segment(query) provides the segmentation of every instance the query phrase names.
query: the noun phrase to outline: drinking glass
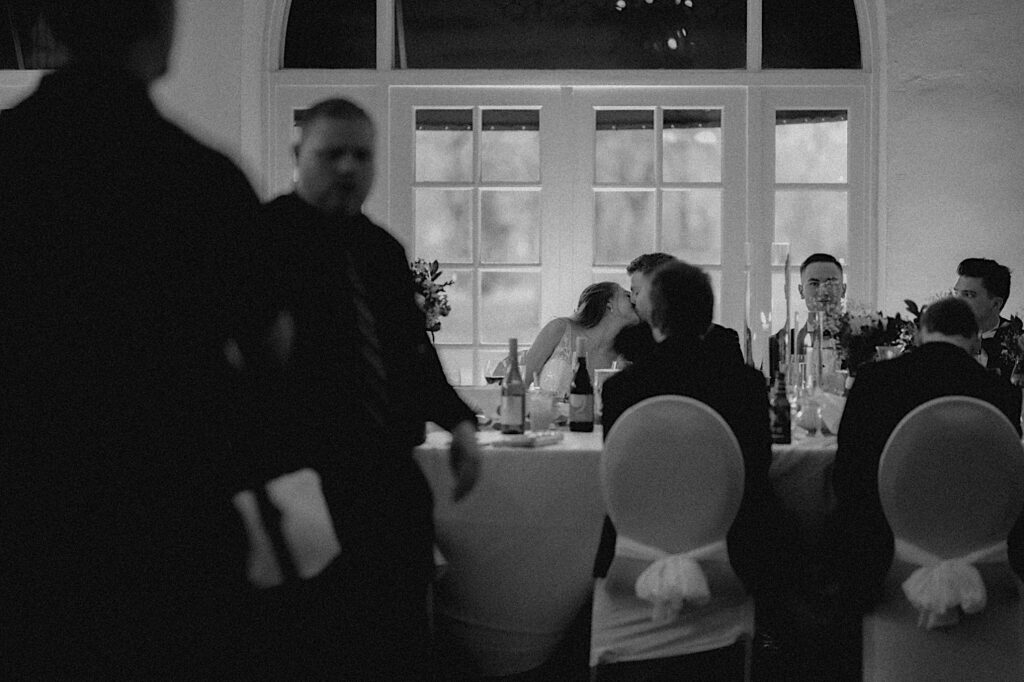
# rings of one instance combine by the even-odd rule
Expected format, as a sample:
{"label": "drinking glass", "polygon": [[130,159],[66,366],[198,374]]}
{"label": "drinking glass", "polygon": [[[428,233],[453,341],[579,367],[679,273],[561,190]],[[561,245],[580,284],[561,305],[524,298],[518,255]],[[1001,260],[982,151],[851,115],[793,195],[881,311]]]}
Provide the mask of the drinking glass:
{"label": "drinking glass", "polygon": [[528,391],[527,406],[530,418],[530,428],[534,431],[546,430],[550,428],[557,415],[555,404],[555,397],[553,393],[536,388],[532,388]]}
{"label": "drinking glass", "polygon": [[484,377],[486,384],[502,384],[504,376],[501,372],[502,360],[495,359],[486,361],[484,372]]}

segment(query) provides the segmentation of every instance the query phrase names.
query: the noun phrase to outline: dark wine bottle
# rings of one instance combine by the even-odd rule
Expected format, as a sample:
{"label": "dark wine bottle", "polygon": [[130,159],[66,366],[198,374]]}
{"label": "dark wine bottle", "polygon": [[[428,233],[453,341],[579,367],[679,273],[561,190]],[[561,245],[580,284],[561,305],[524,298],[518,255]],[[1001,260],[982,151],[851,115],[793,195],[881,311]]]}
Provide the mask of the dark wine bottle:
{"label": "dark wine bottle", "polygon": [[518,362],[517,338],[509,338],[509,365],[502,384],[501,419],[501,432],[505,434],[521,434],[525,432],[526,414],[526,408],[525,404],[526,388],[522,378]]}
{"label": "dark wine bottle", "polygon": [[592,432],[594,428],[594,395],[593,386],[587,368],[587,359],[585,349],[585,339],[578,337],[576,348],[577,361],[575,371],[570,385],[569,404],[569,426],[571,431],[578,432]]}
{"label": "dark wine bottle", "polygon": [[770,427],[772,442],[779,444],[791,444],[791,408],[787,393],[785,372],[778,372],[770,405]]}

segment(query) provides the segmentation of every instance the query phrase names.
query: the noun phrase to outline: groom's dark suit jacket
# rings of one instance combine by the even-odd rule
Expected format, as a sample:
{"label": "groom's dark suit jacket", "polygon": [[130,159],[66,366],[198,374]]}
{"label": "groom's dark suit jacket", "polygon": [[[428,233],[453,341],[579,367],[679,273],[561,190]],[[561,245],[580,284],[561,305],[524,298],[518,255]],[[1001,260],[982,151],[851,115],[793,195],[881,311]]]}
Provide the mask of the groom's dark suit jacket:
{"label": "groom's dark suit jacket", "polygon": [[[965,395],[987,401],[1003,412],[1020,434],[1021,390],[995,378],[959,347],[946,343],[929,343],[895,359],[863,365],[848,396],[838,433],[838,448],[832,482],[839,503],[830,521],[827,547],[841,598],[850,600],[850,607],[866,612],[878,598],[893,557],[893,536],[881,508],[877,483],[878,464],[885,443],[900,420],[914,408],[932,399],[949,395]],[[1011,538],[1011,560],[1017,573],[1024,575],[1024,524],[1019,520]]]}

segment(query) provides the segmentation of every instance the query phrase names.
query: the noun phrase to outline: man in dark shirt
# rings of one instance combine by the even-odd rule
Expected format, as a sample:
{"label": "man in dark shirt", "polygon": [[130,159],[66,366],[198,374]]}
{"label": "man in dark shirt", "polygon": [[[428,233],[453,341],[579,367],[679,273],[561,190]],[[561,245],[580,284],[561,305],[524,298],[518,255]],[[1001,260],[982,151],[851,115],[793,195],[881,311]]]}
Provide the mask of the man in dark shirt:
{"label": "man in dark shirt", "polygon": [[226,445],[235,429],[230,416],[240,401],[234,372],[225,360],[225,343],[244,349],[262,317],[253,306],[252,276],[257,197],[238,167],[163,118],[149,99],[149,85],[166,72],[174,22],[173,0],[75,0],[47,15],[56,37],[69,52],[68,65],[44,77],[35,93],[0,117],[0,374],[0,523],[2,527],[2,666],[6,679],[109,679],[224,678],[242,653],[237,637],[248,625],[237,609],[245,591],[246,535],[231,502],[234,479]]}
{"label": "man in dark shirt", "polygon": [[296,339],[279,407],[270,411],[269,441],[280,444],[271,464],[283,471],[309,465],[318,472],[342,553],[325,572],[325,597],[338,618],[336,651],[315,653],[326,656],[329,673],[412,680],[427,675],[427,586],[432,573],[432,495],[410,452],[422,439],[426,419],[452,431],[451,465],[456,481],[454,495],[457,500],[471,490],[478,470],[475,416],[447,383],[435,351],[426,336],[424,316],[415,303],[413,278],[403,246],[360,212],[374,179],[375,130],[366,112],[346,99],[322,101],[303,113],[296,148],[297,178],[294,192],[276,198],[263,208],[262,218],[274,263],[275,305],[293,313]]}

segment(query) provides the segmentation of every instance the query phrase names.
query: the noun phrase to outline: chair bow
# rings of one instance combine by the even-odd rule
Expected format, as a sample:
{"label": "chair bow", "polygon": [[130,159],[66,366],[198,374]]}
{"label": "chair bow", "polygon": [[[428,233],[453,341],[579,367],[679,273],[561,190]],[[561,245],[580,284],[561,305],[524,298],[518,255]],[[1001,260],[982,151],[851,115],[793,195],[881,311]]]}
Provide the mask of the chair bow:
{"label": "chair bow", "polygon": [[635,584],[636,596],[652,603],[652,620],[657,623],[665,623],[674,620],[684,605],[703,606],[710,602],[711,596],[706,576],[698,563],[699,559],[719,559],[728,560],[726,540],[721,540],[678,554],[669,554],[660,549],[636,541],[621,535],[616,540],[616,554],[624,557],[653,562],[638,577]]}
{"label": "chair bow", "polygon": [[1007,557],[1007,547],[1004,541],[960,557],[943,559],[907,541],[897,538],[895,545],[896,554],[899,558],[920,565],[902,584],[903,591],[907,598],[918,611],[918,625],[927,629],[955,626],[959,621],[961,612],[971,614],[980,612],[985,608],[987,601],[986,589],[978,569],[972,564],[1005,561]]}

